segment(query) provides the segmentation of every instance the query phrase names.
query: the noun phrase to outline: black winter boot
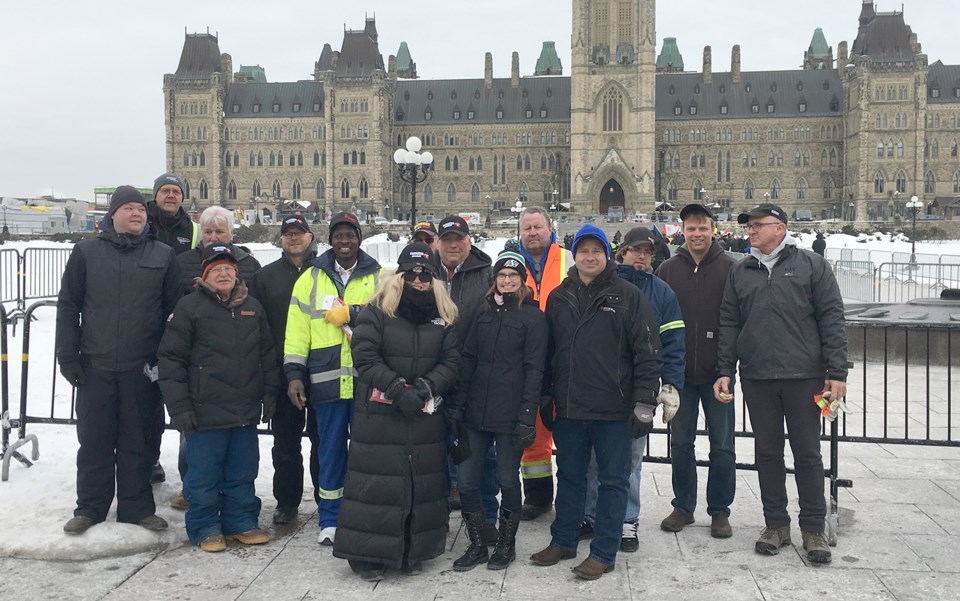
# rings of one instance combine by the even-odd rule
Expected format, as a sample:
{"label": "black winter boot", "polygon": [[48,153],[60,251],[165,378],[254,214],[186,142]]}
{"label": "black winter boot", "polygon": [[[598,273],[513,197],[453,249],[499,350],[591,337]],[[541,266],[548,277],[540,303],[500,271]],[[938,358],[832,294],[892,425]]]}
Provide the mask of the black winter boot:
{"label": "black winter boot", "polygon": [[489,557],[487,549],[482,540],[481,531],[485,518],[483,510],[468,514],[462,514],[470,542],[469,546],[463,555],[454,562],[453,567],[454,571],[467,571],[471,570],[481,563],[486,563]]}
{"label": "black winter boot", "polygon": [[510,563],[514,561],[516,556],[515,549],[516,535],[520,520],[520,512],[504,510],[501,506],[499,522],[499,536],[493,554],[490,558],[488,563],[487,568],[491,570],[502,570],[507,568]]}

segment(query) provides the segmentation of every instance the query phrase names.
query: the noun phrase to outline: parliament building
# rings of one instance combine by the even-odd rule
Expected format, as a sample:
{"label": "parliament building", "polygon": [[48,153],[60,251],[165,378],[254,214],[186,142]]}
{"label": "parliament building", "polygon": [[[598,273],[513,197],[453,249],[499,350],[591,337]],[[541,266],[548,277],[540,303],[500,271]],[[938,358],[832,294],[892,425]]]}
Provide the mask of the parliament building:
{"label": "parliament building", "polygon": [[325,43],[314,65],[312,80],[271,83],[260,66],[235,66],[211,33],[186,34],[177,71],[164,76],[166,167],[186,180],[188,204],[193,210],[216,204],[236,209],[271,208],[291,199],[318,216],[341,210],[358,210],[391,218],[409,218],[412,189],[398,177],[392,154],[410,136],[418,136],[435,158],[431,174],[417,189],[417,213],[473,212],[497,218],[520,200],[525,205],[562,206],[578,213],[606,213],[609,207],[624,206],[627,214],[652,212],[698,201],[730,214],[768,199],[791,212],[808,210],[814,219],[883,220],[909,215],[906,204],[914,194],[924,202],[926,214],[960,219],[960,65],[931,64],[902,12],[877,12],[872,0],[862,0],[855,41],[830,46],[819,28],[807,48],[796,51],[803,68],[771,71],[741,71],[739,45],[716,55],[708,45],[696,70],[684,61],[677,38],[656,38],[654,0],[572,0],[572,62],[566,75],[553,42],[544,42],[533,74],[521,74],[516,52],[509,77],[494,77],[491,54],[486,54],[482,77],[421,80],[406,41],[384,62],[375,20],[367,18],[363,29],[345,31],[339,52]]}

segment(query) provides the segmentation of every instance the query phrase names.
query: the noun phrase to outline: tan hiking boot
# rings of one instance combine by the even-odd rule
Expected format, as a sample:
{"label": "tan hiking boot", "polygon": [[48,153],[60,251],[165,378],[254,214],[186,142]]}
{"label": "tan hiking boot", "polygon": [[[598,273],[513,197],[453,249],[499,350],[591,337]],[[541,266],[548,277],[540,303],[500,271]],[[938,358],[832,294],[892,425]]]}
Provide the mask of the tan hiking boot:
{"label": "tan hiking boot", "polygon": [[224,551],[227,547],[225,537],[221,534],[214,534],[205,538],[200,542],[199,547],[202,551],[214,553]]}
{"label": "tan hiking boot", "polygon": [[679,509],[674,508],[671,514],[662,521],[660,526],[662,530],[670,532],[679,532],[687,525],[693,524],[695,520],[693,516]]}
{"label": "tan hiking boot", "polygon": [[777,555],[780,548],[791,544],[790,525],[777,528],[764,528],[755,544],[755,552],[759,554],[770,555]]}
{"label": "tan hiking boot", "polygon": [[803,547],[807,554],[807,558],[811,563],[820,564],[830,563],[832,559],[832,555],[824,532],[812,532],[802,531]]}
{"label": "tan hiking boot", "polygon": [[230,538],[246,545],[257,545],[267,543],[269,540],[269,535],[265,529],[255,528],[236,534],[230,535]]}

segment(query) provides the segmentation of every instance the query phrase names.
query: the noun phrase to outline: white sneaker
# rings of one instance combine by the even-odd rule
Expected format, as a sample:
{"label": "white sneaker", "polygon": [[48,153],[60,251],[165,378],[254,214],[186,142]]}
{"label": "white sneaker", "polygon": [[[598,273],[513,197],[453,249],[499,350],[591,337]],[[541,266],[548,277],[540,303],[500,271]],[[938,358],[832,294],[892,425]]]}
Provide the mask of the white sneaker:
{"label": "white sneaker", "polygon": [[327,546],[333,546],[336,532],[336,527],[327,527],[322,529],[321,529],[318,540],[319,544]]}

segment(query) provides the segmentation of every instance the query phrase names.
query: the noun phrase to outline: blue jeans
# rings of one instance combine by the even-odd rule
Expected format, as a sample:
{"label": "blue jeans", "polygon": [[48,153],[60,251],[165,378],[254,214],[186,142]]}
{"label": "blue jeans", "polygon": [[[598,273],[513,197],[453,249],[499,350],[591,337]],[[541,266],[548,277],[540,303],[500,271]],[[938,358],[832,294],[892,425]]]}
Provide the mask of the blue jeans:
{"label": "blue jeans", "polygon": [[184,487],[184,496],[190,502],[185,517],[187,533],[191,543],[196,545],[209,536],[215,534],[231,535],[257,528],[262,501],[256,496],[254,482],[258,472],[259,450],[256,425],[196,432],[186,435],[188,471]]}
{"label": "blue jeans", "polygon": [[353,401],[341,399],[336,401],[311,403],[315,412],[318,437],[317,451],[318,463],[318,520],[320,528],[336,527],[342,498],[348,458],[348,434],[353,415]]}
{"label": "blue jeans", "polygon": [[[630,469],[629,484],[626,509],[623,522],[638,522],[641,504],[640,495],[640,486],[642,471],[642,462],[643,454],[648,437],[644,436],[637,439],[633,439],[631,447]],[[598,489],[597,482],[597,466],[595,454],[592,454],[587,473],[587,492],[584,515],[584,520],[593,525],[595,520]]]}
{"label": "blue jeans", "polygon": [[[671,444],[672,482],[675,497],[671,503],[674,507],[690,515],[694,513],[697,502],[697,481],[695,443],[700,406],[703,406],[710,444],[709,459],[710,464],[706,492],[708,514],[729,516],[736,489],[736,462],[734,441],[735,411],[734,402],[722,403],[714,398],[712,384],[695,384],[687,383],[680,393],[681,402],[678,412],[670,423]],[[734,393],[732,381],[729,392]]]}
{"label": "blue jeans", "polygon": [[[486,451],[483,465],[480,489],[485,516],[485,522],[494,524],[497,520],[499,505],[497,495],[500,491],[500,485],[497,479],[497,462],[495,450],[492,446]],[[448,455],[447,459],[449,488],[458,488],[458,467]],[[476,452],[471,449],[471,456]]]}
{"label": "blue jeans", "polygon": [[599,484],[593,539],[590,546],[590,557],[604,564],[614,565],[621,539],[623,518],[626,510],[630,467],[631,439],[626,421],[576,420],[560,418],[554,423],[553,433],[557,451],[558,484],[555,505],[556,516],[551,526],[552,545],[567,551],[576,551],[584,513],[587,485],[586,472],[593,452],[596,456]]}
{"label": "blue jeans", "polygon": [[494,451],[496,463],[496,478],[500,485],[502,504],[505,510],[518,512],[521,508],[521,493],[519,473],[519,466],[521,451],[514,450],[512,433],[496,433],[479,431],[467,426],[471,455],[458,466],[458,487],[460,492],[462,513],[473,513],[484,509],[484,504],[481,498],[487,462],[490,451]]}

